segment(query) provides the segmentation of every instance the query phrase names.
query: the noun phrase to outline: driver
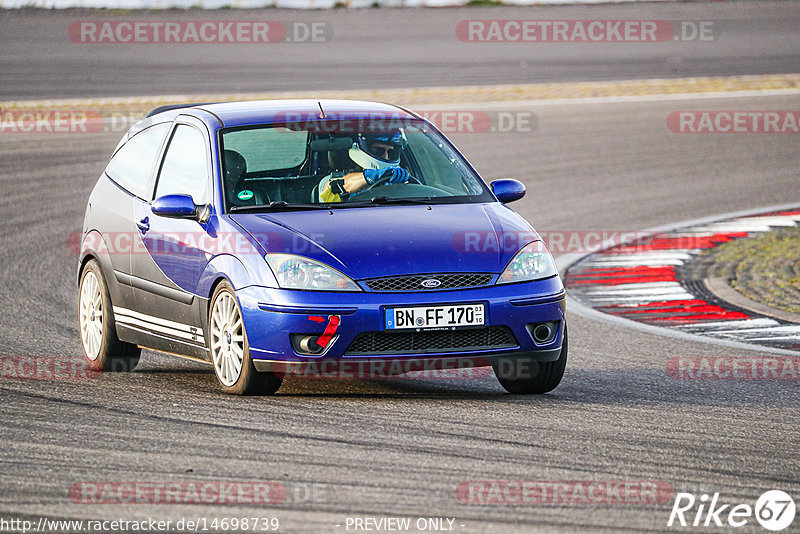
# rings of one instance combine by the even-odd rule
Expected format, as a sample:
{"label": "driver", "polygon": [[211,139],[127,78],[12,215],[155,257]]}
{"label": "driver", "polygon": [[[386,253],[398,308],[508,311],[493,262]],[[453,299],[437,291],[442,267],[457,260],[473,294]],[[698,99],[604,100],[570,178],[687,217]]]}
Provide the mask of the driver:
{"label": "driver", "polygon": [[349,157],[362,171],[346,173],[339,171],[334,171],[319,183],[319,202],[340,202],[348,199],[364,191],[366,187],[378,183],[404,183],[408,181],[409,175],[408,171],[399,166],[400,162],[400,154],[407,142],[403,130],[395,130],[390,132],[371,134],[359,134],[348,152]]}

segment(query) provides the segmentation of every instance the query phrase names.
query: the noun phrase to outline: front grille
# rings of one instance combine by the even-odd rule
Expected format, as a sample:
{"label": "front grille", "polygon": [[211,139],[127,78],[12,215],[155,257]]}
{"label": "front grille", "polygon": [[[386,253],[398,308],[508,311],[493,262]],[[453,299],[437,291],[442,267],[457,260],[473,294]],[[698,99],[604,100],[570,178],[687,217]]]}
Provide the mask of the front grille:
{"label": "front grille", "polygon": [[507,327],[501,326],[488,327],[488,328],[447,331],[374,332],[367,332],[359,334],[344,353],[348,355],[405,354],[419,353],[473,351],[516,347],[517,343],[512,333]]}
{"label": "front grille", "polygon": [[[364,281],[371,291],[385,292],[440,290],[473,287],[488,285],[493,278],[493,274],[477,273],[446,273],[444,274],[418,275],[372,279]],[[436,280],[441,283],[434,287],[427,287],[422,284],[428,280]]]}

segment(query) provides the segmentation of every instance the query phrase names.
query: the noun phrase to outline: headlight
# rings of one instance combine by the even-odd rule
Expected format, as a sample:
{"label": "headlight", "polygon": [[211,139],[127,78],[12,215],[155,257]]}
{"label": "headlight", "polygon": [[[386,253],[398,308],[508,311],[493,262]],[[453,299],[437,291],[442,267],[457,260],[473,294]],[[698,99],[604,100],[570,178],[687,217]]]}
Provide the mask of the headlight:
{"label": "headlight", "polygon": [[534,241],[521,249],[508,264],[496,282],[498,284],[531,281],[550,277],[557,274],[557,270],[553,258],[542,241]]}
{"label": "headlight", "polygon": [[265,259],[276,277],[279,287],[286,289],[317,290],[322,291],[361,291],[360,287],[351,279],[340,272],[322,263],[304,257],[288,254],[266,254]]}

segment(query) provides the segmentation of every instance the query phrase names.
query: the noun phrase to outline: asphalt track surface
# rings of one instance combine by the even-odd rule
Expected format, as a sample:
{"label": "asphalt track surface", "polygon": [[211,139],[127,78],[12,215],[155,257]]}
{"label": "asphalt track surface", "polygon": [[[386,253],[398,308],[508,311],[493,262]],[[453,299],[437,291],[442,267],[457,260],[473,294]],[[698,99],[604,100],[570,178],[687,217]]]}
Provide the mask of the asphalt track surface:
{"label": "asphalt track surface", "polygon": [[[664,531],[672,503],[637,505],[465,505],[456,498],[456,485],[466,480],[619,480],[668,482],[676,491],[721,493],[725,502],[753,502],[764,490],[781,489],[799,497],[800,391],[796,380],[674,380],[665,373],[666,360],[674,356],[758,356],[767,354],[661,336],[571,314],[569,363],[562,385],[551,394],[537,397],[507,395],[491,375],[478,380],[288,380],[275,398],[241,398],[222,395],[208,366],[146,351],[136,372],[68,382],[0,379],[0,518],[155,519],[250,516],[279,517],[282,532],[343,532],[347,516],[453,517],[456,532]],[[666,115],[677,109],[798,110],[800,98],[796,95],[629,103],[565,104],[503,109],[535,112],[538,118],[537,131],[502,134],[454,134],[450,136],[486,178],[517,177],[525,182],[529,194],[513,206],[541,231],[636,230],[708,215],[798,201],[798,145],[794,135],[694,135],[669,133]],[[120,133],[62,135],[18,134],[0,136],[0,258],[4,279],[0,296],[0,356],[80,357],[74,255],[66,245],[69,234],[79,231],[86,199]],[[291,499],[277,507],[73,503],[67,494],[74,483],[89,481],[279,481],[289,489]],[[46,47],[31,33],[30,51],[44,47],[55,64],[77,71],[61,85],[23,76],[6,55],[8,32],[3,31],[2,90],[5,96],[165,93],[186,89],[180,77],[152,79],[146,88],[111,75],[102,90],[78,75],[93,76],[91,53],[77,61],[72,51]],[[787,54],[767,47],[770,37],[748,31],[750,61],[696,58],[698,71],[751,73],[767,67],[797,71]],[[492,80],[503,68],[475,58],[476,70],[467,76],[461,64],[440,59],[451,50],[427,58],[443,72],[432,84],[476,82],[484,65]],[[732,4],[730,14],[756,10],[779,28],[797,27],[797,11]],[[131,64],[133,72],[164,72],[172,67],[164,57],[147,56]],[[414,60],[385,66],[392,79],[419,82]],[[586,76],[576,65],[591,63],[591,49],[578,49],[567,79]],[[428,24],[445,12],[409,11],[403,20]],[[286,87],[306,87],[307,72],[284,71]],[[674,11],[721,9],[715,4],[671,6]],[[573,18],[590,18],[594,10],[552,10]],[[203,71],[203,61],[189,54],[182,69]],[[222,77],[236,77],[239,66],[215,64]],[[374,44],[370,57],[393,48],[386,41]],[[114,51],[122,69],[134,51]],[[313,484],[319,485],[315,499],[302,495]],[[654,74],[650,63],[643,59],[642,73]],[[364,83],[387,81],[377,73]],[[321,87],[334,78],[313,80]],[[620,65],[611,63],[607,77]]]}
{"label": "asphalt track surface", "polygon": [[[755,1],[608,5],[604,6],[488,8],[324,10],[192,11],[97,12],[76,10],[1,11],[0,99],[252,92],[295,90],[413,87],[606,80],[800,72],[800,36],[796,23],[800,9],[796,2],[768,2]],[[198,45],[194,44],[78,44],[68,40],[67,29],[72,22],[85,21],[128,21],[241,20],[278,21],[293,32],[294,23],[323,23],[329,40],[321,42]],[[476,19],[607,20],[661,20],[676,23],[711,23],[713,41],[674,41],[651,43],[497,43],[461,42],[455,33],[459,21]]]}

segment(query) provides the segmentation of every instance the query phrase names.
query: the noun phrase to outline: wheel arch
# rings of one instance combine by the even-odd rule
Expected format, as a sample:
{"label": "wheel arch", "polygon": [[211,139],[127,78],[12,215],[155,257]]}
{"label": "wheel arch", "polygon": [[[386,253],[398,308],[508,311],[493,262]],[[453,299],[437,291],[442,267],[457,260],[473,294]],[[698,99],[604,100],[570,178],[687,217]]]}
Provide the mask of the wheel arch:
{"label": "wheel arch", "polygon": [[228,282],[235,290],[251,284],[249,273],[240,260],[234,256],[226,254],[217,256],[211,260],[200,277],[197,294],[203,295],[206,301],[201,310],[201,323],[207,337],[209,334],[209,321],[212,299],[219,285],[224,281]]}
{"label": "wheel arch", "polygon": [[107,246],[101,233],[95,229],[86,233],[81,241],[79,256],[77,275],[77,283],[80,284],[80,278],[87,263],[93,259],[98,262],[105,278],[108,280],[109,274],[113,274],[113,268]]}
{"label": "wheel arch", "polygon": [[97,259],[93,253],[88,253],[79,260],[79,264],[77,272],[77,278],[76,282],[80,285],[80,281],[83,274],[85,268],[88,263],[93,260],[97,261]]}
{"label": "wheel arch", "polygon": [[206,319],[208,316],[212,303],[212,299],[217,289],[223,282],[228,282],[230,285],[230,281],[226,276],[220,275],[213,283],[208,294],[207,302],[206,307]]}
{"label": "wheel arch", "polygon": [[248,271],[242,262],[234,256],[229,254],[223,254],[213,258],[206,266],[198,281],[197,294],[205,296],[210,299],[217,286],[221,280],[225,279],[236,289],[252,285],[251,278]]}

